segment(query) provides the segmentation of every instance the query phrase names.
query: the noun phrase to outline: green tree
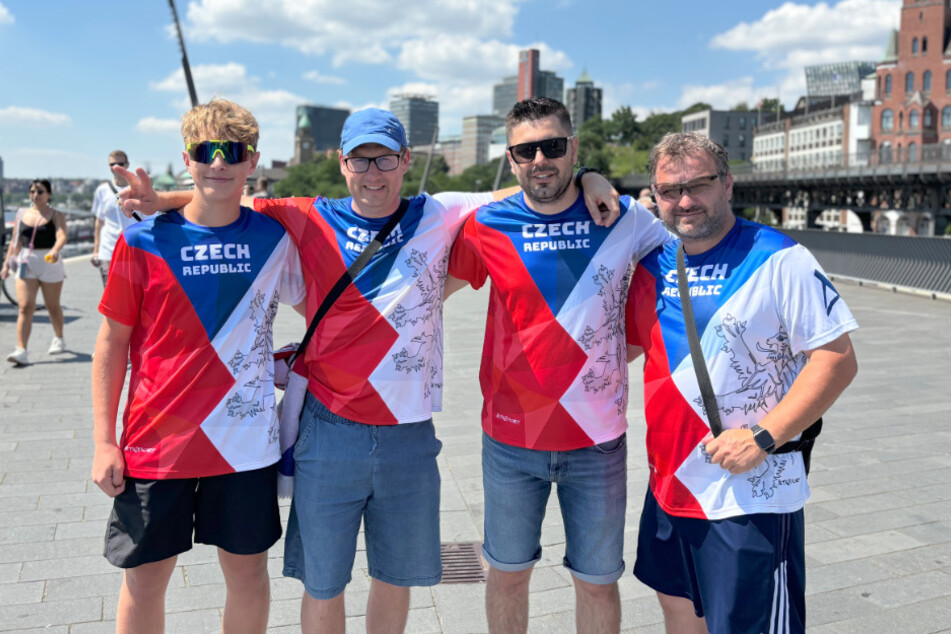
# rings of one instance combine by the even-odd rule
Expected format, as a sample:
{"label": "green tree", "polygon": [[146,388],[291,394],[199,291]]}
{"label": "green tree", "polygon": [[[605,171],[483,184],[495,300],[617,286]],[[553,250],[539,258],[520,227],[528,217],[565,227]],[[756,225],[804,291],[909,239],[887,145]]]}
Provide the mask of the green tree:
{"label": "green tree", "polygon": [[750,109],[748,103],[745,101],[741,101],[732,108],[732,110],[737,111],[749,111]]}
{"label": "green tree", "polygon": [[705,110],[710,110],[713,108],[710,104],[703,102],[696,102],[681,112],[682,115],[686,115]]}
{"label": "green tree", "polygon": [[634,163],[636,150],[635,146],[635,142],[641,135],[641,128],[640,124],[637,120],[637,115],[633,113],[630,107],[625,105],[617,109],[612,115],[611,120],[607,122],[611,138],[616,142],[626,145],[630,148],[632,167],[631,171],[635,171]]}
{"label": "green tree", "polygon": [[274,194],[279,197],[310,197],[323,196],[331,198],[345,197],[349,195],[345,180],[340,171],[338,160],[318,156],[313,161],[289,167],[287,177],[274,185]]}
{"label": "green tree", "polygon": [[632,145],[641,133],[640,124],[637,120],[637,115],[633,113],[630,107],[625,105],[617,109],[613,114],[609,123],[609,127],[612,139],[626,145]]}
{"label": "green tree", "polygon": [[597,169],[603,173],[609,173],[611,160],[611,155],[605,145],[610,132],[608,123],[599,116],[595,116],[582,124],[577,133],[579,145],[578,152],[578,164]]}
{"label": "green tree", "polygon": [[679,132],[681,129],[681,119],[684,113],[680,111],[670,113],[656,112],[649,115],[641,124],[642,135],[638,142],[638,149],[650,149],[666,134],[670,132]]}
{"label": "green tree", "polygon": [[780,113],[785,112],[785,108],[778,98],[765,98],[760,101],[759,108],[763,112],[777,112],[777,108]]}

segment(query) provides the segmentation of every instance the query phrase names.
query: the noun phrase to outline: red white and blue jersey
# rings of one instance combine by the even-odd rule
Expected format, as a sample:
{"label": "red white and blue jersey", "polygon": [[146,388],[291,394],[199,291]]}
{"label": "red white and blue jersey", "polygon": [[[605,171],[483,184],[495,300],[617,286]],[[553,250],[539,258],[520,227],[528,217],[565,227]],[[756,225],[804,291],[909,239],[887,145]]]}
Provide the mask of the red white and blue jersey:
{"label": "red white and blue jersey", "polygon": [[555,215],[539,214],[527,206],[521,193],[482,208],[466,222],[452,250],[450,274],[479,288],[491,277],[491,286],[480,379],[483,396],[482,422],[484,431],[495,440],[515,446],[541,450],[574,450],[615,439],[627,430],[627,362],[623,315],[633,261],[671,238],[660,222],[645,208],[622,196],[620,218],[609,228],[595,226],[580,196],[567,210]]}
{"label": "red white and blue jersey", "polygon": [[[442,303],[450,246],[466,216],[492,199],[492,194],[447,194],[411,197],[407,211],[384,244],[321,321],[305,353],[309,391],[332,412],[360,423],[384,425],[425,421],[442,407]],[[307,291],[307,315],[313,316],[329,291],[386,223],[387,218],[366,218],[351,210],[352,199],[295,198],[255,201],[255,208],[281,222],[299,247]]]}
{"label": "red white and blue jersey", "polygon": [[153,479],[193,478],[251,470],[274,464],[280,456],[273,376],[272,325],[278,302],[300,304],[305,292],[297,249],[280,224],[243,207],[237,221],[223,227],[205,227],[188,222],[178,211],[158,215],[130,226],[116,244],[107,285],[98,309],[107,317],[132,328],[130,348],[132,370],[120,444],[128,476]]}
{"label": "red white and blue jersey", "polygon": [[[686,257],[691,300],[703,353],[714,389],[724,429],[748,428],[757,423],[782,399],[808,360],[803,352],[814,350],[857,328],[857,323],[818,263],[808,250],[777,230],[740,219],[722,241],[708,252]],[[676,516],[715,519],[755,513],[788,513],[801,508],[810,494],[801,453],[771,455],[750,472],[734,475],[709,461],[700,443],[710,430],[689,351],[677,281],[676,251],[679,240],[644,256],[634,271],[627,309],[627,342],[645,349],[644,394],[651,490],[665,511]]]}

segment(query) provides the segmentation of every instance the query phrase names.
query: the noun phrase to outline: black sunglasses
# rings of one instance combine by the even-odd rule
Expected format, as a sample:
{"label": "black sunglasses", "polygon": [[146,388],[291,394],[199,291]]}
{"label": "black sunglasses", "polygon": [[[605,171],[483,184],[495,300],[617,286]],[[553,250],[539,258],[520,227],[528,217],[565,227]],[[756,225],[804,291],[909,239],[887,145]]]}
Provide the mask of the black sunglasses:
{"label": "black sunglasses", "polygon": [[561,158],[566,154],[569,140],[573,139],[575,136],[569,136],[524,143],[510,146],[508,149],[515,163],[531,163],[535,158],[538,150],[541,150],[544,156],[549,159]]}

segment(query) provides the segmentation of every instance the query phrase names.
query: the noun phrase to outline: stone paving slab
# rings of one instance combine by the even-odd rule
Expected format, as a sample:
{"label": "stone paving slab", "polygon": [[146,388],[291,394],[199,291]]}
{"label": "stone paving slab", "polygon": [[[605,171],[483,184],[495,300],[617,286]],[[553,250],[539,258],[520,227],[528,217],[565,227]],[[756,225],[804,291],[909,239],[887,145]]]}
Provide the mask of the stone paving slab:
{"label": "stone paving slab", "polygon": [[[863,327],[854,336],[860,367],[858,379],[826,417],[827,424],[813,457],[812,499],[806,508],[809,631],[819,633],[951,632],[951,395],[947,389],[951,368],[951,304],[840,283],[840,291]],[[90,482],[91,444],[90,357],[100,319],[95,307],[101,291],[98,275],[84,260],[69,261],[65,294],[67,354],[52,357],[43,353],[52,334],[45,314],[35,321],[31,354],[36,364],[26,368],[0,368],[0,632],[91,634],[113,632],[120,573],[100,556],[111,501]],[[445,411],[436,415],[437,432],[444,444],[439,460],[443,481],[441,528],[444,541],[480,541],[483,515],[479,418],[481,402],[477,377],[487,293],[469,291],[457,293],[446,307]],[[627,530],[624,535],[627,572],[619,584],[624,632],[663,633],[663,617],[652,591],[631,576],[641,502],[647,484],[640,363],[633,363],[631,373]],[[219,632],[225,590],[214,549],[200,545],[181,556],[167,594],[167,632]],[[574,597],[570,576],[563,568],[564,534],[554,494],[543,527],[543,553],[531,583],[530,632],[574,632]],[[413,590],[407,632],[486,632],[483,584],[449,584]],[[268,556],[273,591],[268,631],[283,634],[299,631],[300,583],[282,577],[282,540]],[[347,598],[348,631],[362,632],[369,581],[362,537]],[[282,309],[275,327],[278,344],[298,339],[305,328],[299,316]],[[15,309],[0,304],[0,345],[13,346]]]}

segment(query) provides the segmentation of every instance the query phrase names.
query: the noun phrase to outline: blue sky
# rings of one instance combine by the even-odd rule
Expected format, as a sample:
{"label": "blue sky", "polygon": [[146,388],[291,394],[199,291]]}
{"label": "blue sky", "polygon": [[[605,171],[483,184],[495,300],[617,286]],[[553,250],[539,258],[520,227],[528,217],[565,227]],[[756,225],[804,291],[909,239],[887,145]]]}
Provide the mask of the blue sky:
{"label": "blue sky", "polygon": [[[557,71],[570,87],[585,69],[604,91],[604,115],[627,104],[643,117],[651,111],[678,109],[702,100],[722,108],[775,95],[791,106],[804,91],[803,66],[833,61],[880,60],[890,29],[898,27],[900,0],[765,1],[671,2],[632,0],[292,0],[176,0],[200,101],[223,96],[250,108],[262,126],[261,150],[265,164],[292,156],[295,105],[303,103],[355,108],[387,105],[392,94],[407,92],[434,95],[439,101],[442,134],[460,133],[462,116],[491,112],[491,85],[516,71],[518,49],[540,48],[542,69]],[[169,163],[181,170],[179,120],[189,105],[167,0],[96,0],[84,1],[0,0],[0,151],[6,177],[107,177],[107,152],[125,148],[135,164],[163,172]]]}

